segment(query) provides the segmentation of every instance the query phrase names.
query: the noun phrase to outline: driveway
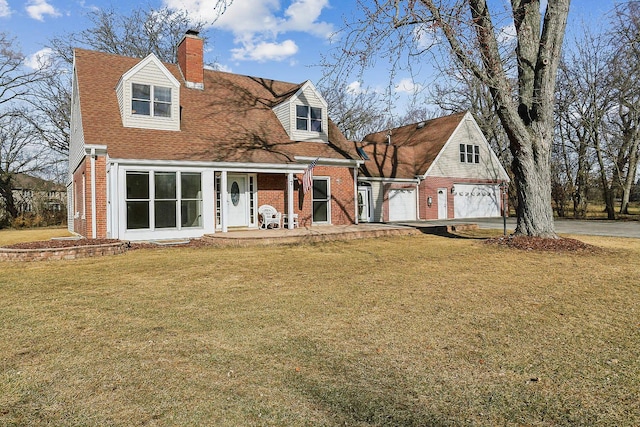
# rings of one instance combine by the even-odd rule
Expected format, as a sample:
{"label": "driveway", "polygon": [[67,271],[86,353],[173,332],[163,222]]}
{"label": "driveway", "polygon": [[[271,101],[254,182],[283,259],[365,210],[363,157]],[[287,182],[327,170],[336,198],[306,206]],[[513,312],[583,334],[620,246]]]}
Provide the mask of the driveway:
{"label": "driveway", "polygon": [[[640,238],[640,221],[585,220],[560,219],[555,219],[555,226],[556,232],[560,234],[591,235],[621,237]],[[403,224],[416,226],[457,224],[476,224],[483,229],[503,229],[503,218],[476,218],[444,220],[424,221],[408,222]],[[515,229],[516,223],[516,218],[507,218],[507,233],[511,233]]]}

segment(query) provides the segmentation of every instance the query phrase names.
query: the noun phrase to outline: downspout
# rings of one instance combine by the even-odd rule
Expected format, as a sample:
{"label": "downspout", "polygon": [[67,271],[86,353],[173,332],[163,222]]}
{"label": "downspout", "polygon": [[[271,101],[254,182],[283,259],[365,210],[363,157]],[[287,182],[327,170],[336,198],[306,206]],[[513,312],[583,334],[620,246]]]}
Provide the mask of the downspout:
{"label": "downspout", "polygon": [[97,230],[96,207],[96,174],[95,170],[96,162],[96,155],[95,148],[91,148],[91,162],[90,160],[91,168],[91,211],[92,219],[91,223],[92,229],[92,237],[94,240],[97,236]]}
{"label": "downspout", "polygon": [[287,173],[287,214],[288,222],[287,226],[289,230],[294,228],[294,220],[293,222],[294,214],[294,207],[293,192],[294,186],[293,173]]}
{"label": "downspout", "polygon": [[357,176],[357,172],[358,168],[354,166],[353,170],[354,184],[354,204],[355,224],[357,225],[359,224],[358,205],[358,189]]}
{"label": "downspout", "polygon": [[228,232],[228,226],[227,215],[228,211],[227,188],[227,171],[223,170],[220,177],[220,192],[221,196],[220,198],[220,202],[221,216],[220,214],[221,222],[221,231],[224,233]]}
{"label": "downspout", "polygon": [[420,188],[419,190],[420,182],[420,177],[418,177],[418,180],[416,184],[416,210],[417,208],[416,216],[417,220],[421,220],[420,213]]}

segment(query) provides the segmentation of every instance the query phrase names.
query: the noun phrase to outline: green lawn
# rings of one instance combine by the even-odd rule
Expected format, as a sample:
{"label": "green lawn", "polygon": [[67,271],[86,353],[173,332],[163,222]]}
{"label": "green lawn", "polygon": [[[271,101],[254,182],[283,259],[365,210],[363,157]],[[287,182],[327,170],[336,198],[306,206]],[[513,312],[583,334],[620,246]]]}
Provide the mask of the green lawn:
{"label": "green lawn", "polygon": [[167,248],[131,251],[123,255],[68,261],[0,264],[0,425],[65,426],[149,425],[282,426],[405,426],[506,425],[549,426],[599,425],[640,426],[640,293],[640,240],[580,236],[580,240],[602,247],[596,254],[555,254],[524,252],[485,245],[481,240],[423,235],[310,245],[262,248]]}

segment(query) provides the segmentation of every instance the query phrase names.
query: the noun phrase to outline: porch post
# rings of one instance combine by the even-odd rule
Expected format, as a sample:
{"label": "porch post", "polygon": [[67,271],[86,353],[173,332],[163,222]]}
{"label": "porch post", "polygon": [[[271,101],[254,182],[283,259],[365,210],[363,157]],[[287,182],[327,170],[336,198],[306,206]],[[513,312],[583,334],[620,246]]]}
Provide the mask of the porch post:
{"label": "porch post", "polygon": [[228,221],[227,216],[228,216],[227,193],[227,171],[222,171],[220,179],[220,205],[221,213],[220,211],[221,228],[223,233],[226,233],[228,230]]}
{"label": "porch post", "polygon": [[294,216],[294,203],[293,196],[294,184],[293,173],[287,173],[287,207],[288,225],[288,229],[293,229],[294,227],[293,214]]}
{"label": "porch post", "polygon": [[354,211],[355,217],[355,224],[358,225],[359,223],[359,216],[358,195],[358,183],[357,179],[358,175],[358,171],[357,167],[354,167],[353,171],[354,185],[354,197],[355,213]]}

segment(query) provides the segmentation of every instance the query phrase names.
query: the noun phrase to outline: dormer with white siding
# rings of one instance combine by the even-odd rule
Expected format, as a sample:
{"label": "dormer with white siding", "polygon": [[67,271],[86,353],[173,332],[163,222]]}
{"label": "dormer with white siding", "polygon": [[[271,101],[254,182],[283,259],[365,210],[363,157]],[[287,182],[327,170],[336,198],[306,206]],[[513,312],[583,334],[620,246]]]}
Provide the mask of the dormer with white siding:
{"label": "dormer with white siding", "polygon": [[116,92],[122,118],[122,123],[124,127],[174,131],[180,131],[180,83],[153,53],[145,58],[132,68],[123,74],[116,88]]}
{"label": "dormer with white siding", "polygon": [[295,141],[318,142],[328,143],[328,112],[327,103],[310,81],[307,81],[288,99],[272,108],[274,112],[282,124],[290,138]]}

